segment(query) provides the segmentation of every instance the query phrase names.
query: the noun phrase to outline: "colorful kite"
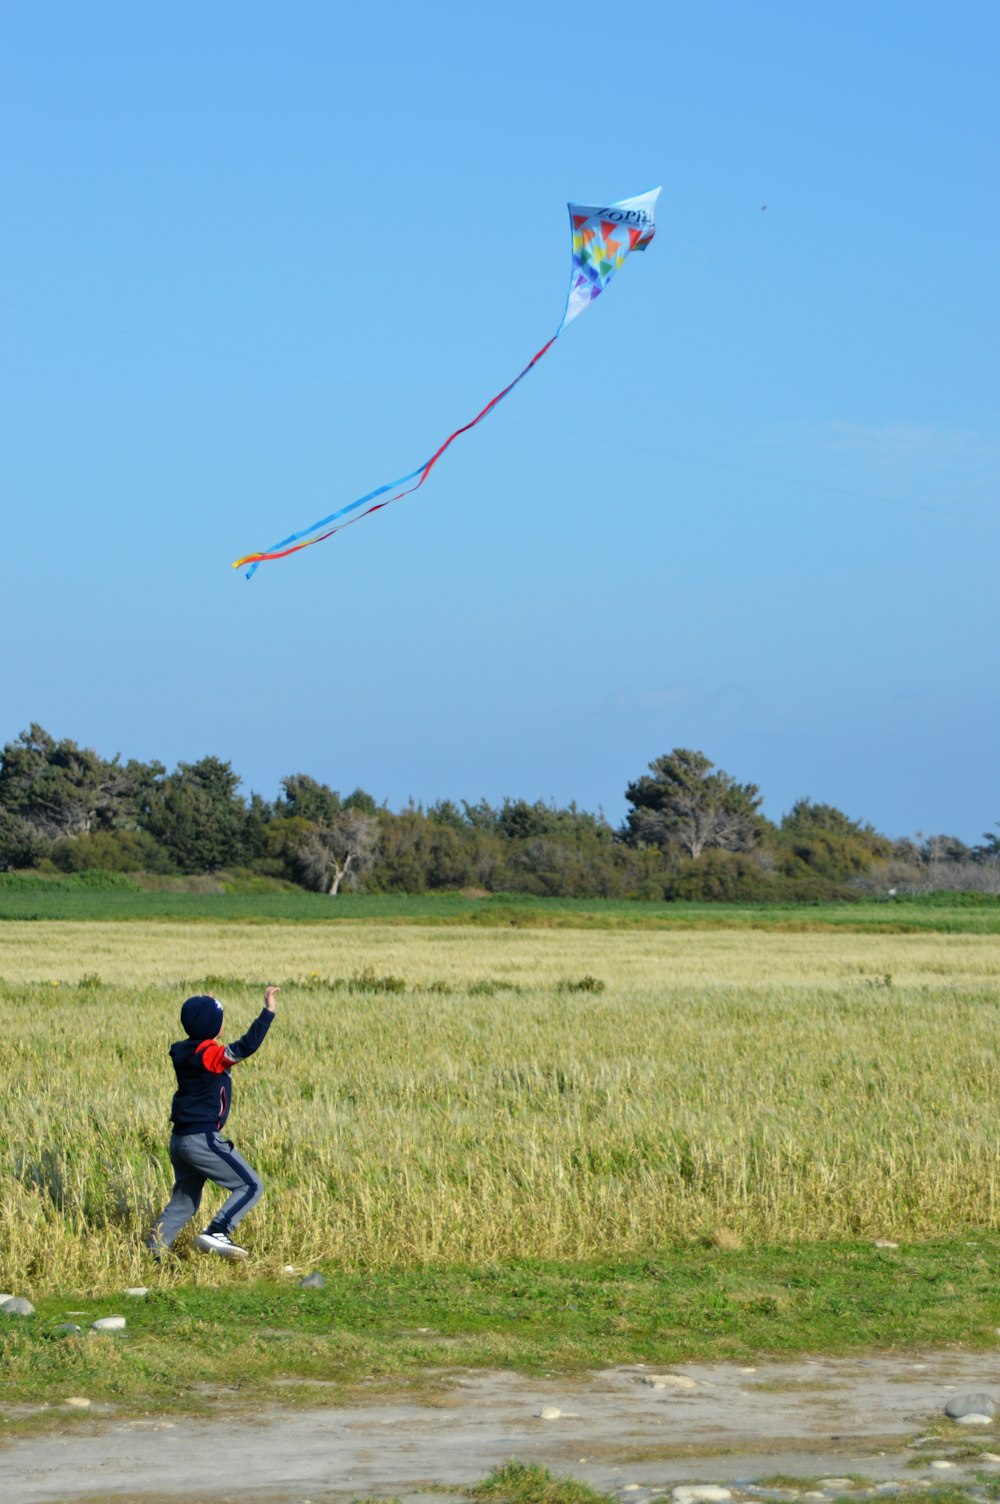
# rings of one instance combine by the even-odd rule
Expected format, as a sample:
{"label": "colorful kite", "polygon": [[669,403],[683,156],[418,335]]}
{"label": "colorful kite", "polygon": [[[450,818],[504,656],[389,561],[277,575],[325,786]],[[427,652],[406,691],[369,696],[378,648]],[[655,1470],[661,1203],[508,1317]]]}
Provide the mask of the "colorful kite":
{"label": "colorful kite", "polygon": [[298,532],[289,535],[265,552],[253,552],[235,561],[234,569],[249,563],[246,579],[250,579],[261,562],[282,558],[326,539],[335,533],[418,489],[453,441],[479,424],[546,354],[566,327],[602,293],[631,250],[645,250],[655,234],[654,209],[660,188],[604,207],[568,204],[572,234],[572,264],[570,285],[563,316],[555,333],[511,383],[495,396],[471,421],[451,434],[421,466],[395,481],[383,485]]}

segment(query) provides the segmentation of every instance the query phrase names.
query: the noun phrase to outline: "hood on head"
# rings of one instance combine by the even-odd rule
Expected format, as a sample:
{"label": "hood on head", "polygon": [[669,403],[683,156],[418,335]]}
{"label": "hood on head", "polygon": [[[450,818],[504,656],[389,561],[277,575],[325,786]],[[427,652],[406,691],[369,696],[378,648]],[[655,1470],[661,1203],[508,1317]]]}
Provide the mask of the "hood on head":
{"label": "hood on head", "polygon": [[215,1038],[221,1030],[223,1018],[223,1007],[216,998],[203,994],[190,997],[183,1003],[180,1014],[181,1024],[188,1036],[194,1039],[203,1040]]}

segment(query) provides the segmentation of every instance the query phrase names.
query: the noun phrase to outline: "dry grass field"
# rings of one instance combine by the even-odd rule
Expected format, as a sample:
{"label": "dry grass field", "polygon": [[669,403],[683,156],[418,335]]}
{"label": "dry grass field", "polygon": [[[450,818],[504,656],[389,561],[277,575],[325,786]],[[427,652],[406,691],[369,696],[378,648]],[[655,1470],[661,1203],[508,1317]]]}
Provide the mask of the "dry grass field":
{"label": "dry grass field", "polygon": [[[997,1039],[1000,936],[426,928],[371,924],[324,926],[8,922],[1,927],[0,1288],[106,1290],[141,1281],[147,1225],[169,1192],[167,1109],[173,1087],[167,1045],[178,1036],[177,1009],[188,992],[210,988],[227,1004],[226,1037],[240,1034],[259,1008],[265,982],[283,983],[278,1019],[261,1053],[238,1070],[231,1135],[268,1182],[266,1199],[241,1227],[258,1274],[320,1258],[356,1267],[552,1256],[572,1259],[663,1247],[698,1238],[734,1245],[852,1235],[918,1238],[998,1225]],[[204,1259],[184,1265],[184,1278],[216,1279],[219,1265]]]}

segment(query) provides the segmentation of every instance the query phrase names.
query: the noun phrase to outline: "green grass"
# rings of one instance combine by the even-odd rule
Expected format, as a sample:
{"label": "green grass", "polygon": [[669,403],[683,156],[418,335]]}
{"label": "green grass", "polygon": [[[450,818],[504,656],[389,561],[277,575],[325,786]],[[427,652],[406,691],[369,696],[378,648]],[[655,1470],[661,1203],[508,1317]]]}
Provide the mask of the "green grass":
{"label": "green grass", "polygon": [[[223,1266],[223,1282],[212,1288],[187,1283],[184,1260],[150,1276],[147,1298],[61,1296],[41,1299],[33,1318],[0,1318],[0,1369],[6,1401],[57,1401],[80,1394],[130,1410],[193,1410],[215,1402],[212,1386],[227,1385],[227,1400],[323,1403],[348,1399],[357,1386],[406,1381],[419,1387],[463,1368],[498,1367],[533,1373],[580,1373],[616,1363],[678,1364],[688,1360],[750,1362],[762,1357],[821,1352],[833,1354],[932,1346],[995,1349],[1000,1306],[995,1277],[1000,1238],[986,1236],[877,1250],[868,1243],[809,1244],[735,1252],[702,1247],[634,1259],[588,1263],[529,1261],[474,1268],[415,1268],[363,1273],[327,1272],[327,1289],[303,1291],[292,1276],[281,1282],[254,1280],[241,1266]],[[90,1321],[111,1313],[126,1314],[129,1328],[121,1335],[89,1333]],[[75,1319],[85,1328],[80,1337],[59,1336],[54,1326]],[[323,1382],[276,1388],[274,1381],[290,1375]]]}
{"label": "green grass", "polygon": [[[494,1470],[480,1485],[469,1491],[472,1499],[490,1501],[490,1504],[611,1504],[613,1496],[596,1491],[585,1484],[566,1476],[556,1476],[545,1468],[513,1460]],[[962,1504],[969,1504],[969,1489],[960,1485],[945,1485],[934,1488],[905,1490],[892,1496],[897,1504]],[[767,1480],[758,1480],[763,1487],[778,1489],[801,1489],[813,1486],[820,1480],[789,1475],[775,1475]],[[976,1489],[976,1496],[994,1499],[998,1493],[996,1479],[986,1479]],[[849,1499],[871,1481],[856,1475],[849,1475],[856,1490],[842,1492],[841,1498]]]}
{"label": "green grass", "polygon": [[[602,1493],[570,1477],[555,1475],[543,1467],[512,1460],[494,1471],[479,1485],[468,1492],[474,1500],[487,1500],[494,1504],[611,1504],[615,1496]],[[974,1492],[961,1484],[903,1490],[891,1496],[895,1504],[969,1504],[969,1498],[996,1499],[1000,1494],[1000,1486],[995,1478],[983,1478],[976,1486]],[[777,1474],[775,1479],[759,1480],[765,1488],[801,1490],[812,1486],[820,1480]],[[837,1496],[847,1500],[858,1497],[858,1490],[871,1481],[858,1477],[854,1488]],[[398,1500],[380,1500],[378,1504],[398,1504]],[[665,1504],[671,1495],[666,1493],[661,1496]]]}
{"label": "green grass", "polygon": [[569,1478],[555,1476],[543,1467],[511,1461],[496,1469],[470,1491],[471,1497],[478,1500],[500,1501],[504,1504],[611,1504],[611,1496],[597,1491],[585,1484]]}
{"label": "green grass", "polygon": [[241,893],[205,893],[93,887],[73,880],[36,879],[0,883],[0,920],[161,920],[304,923],[370,922],[430,925],[480,925],[485,927],[647,929],[767,929],[808,932],[832,929],[869,933],[927,932],[1000,935],[1000,899],[971,895],[938,895],[882,902],[771,905],[583,899],[545,899],[506,894],[474,899],[460,895],[327,895],[305,892]]}

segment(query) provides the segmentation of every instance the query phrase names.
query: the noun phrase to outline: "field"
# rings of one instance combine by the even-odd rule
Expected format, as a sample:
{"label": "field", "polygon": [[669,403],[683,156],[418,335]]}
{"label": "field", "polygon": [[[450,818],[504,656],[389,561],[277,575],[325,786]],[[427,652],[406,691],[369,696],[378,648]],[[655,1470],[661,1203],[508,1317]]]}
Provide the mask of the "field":
{"label": "field", "polygon": [[65,878],[0,873],[0,921],[19,920],[93,921],[124,920],[204,922],[330,924],[372,922],[445,926],[629,929],[760,929],[805,932],[845,929],[861,933],[945,933],[1000,934],[1000,898],[976,894],[931,894],[891,900],[786,905],[586,899],[540,899],[521,894],[340,895],[336,898],[300,890],[288,892],[179,891],[175,885],[149,890],[118,874],[97,873]]}
{"label": "field", "polygon": [[[273,1278],[287,1262],[378,1273],[403,1267],[494,1265],[527,1258],[586,1262],[705,1244],[747,1250],[796,1240],[953,1238],[999,1226],[1000,1160],[996,1132],[999,936],[991,934],[810,932],[750,929],[591,928],[406,924],[399,921],[331,924],[17,921],[0,924],[4,1112],[0,1121],[0,1288],[102,1293],[149,1280],[142,1239],[169,1191],[167,1111],[172,1084],[166,1046],[178,1035],[177,1006],[190,991],[211,988],[227,1003],[226,1036],[241,1033],[259,1008],[264,982],[283,984],[277,1023],[260,1055],[238,1070],[231,1134],[269,1183],[265,1201],[243,1226],[255,1257],[241,1278]],[[187,1282],[232,1281],[232,1269],[181,1258],[177,1278]]]}

